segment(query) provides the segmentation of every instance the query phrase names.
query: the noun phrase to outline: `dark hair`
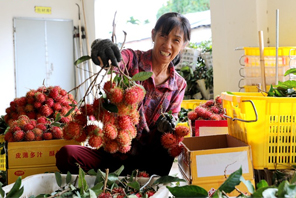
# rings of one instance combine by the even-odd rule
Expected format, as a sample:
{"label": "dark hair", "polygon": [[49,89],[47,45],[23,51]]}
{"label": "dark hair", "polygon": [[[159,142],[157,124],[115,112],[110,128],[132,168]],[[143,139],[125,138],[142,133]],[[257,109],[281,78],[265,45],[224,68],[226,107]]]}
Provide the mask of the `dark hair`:
{"label": "dark hair", "polygon": [[155,32],[161,31],[163,34],[167,35],[170,33],[173,28],[178,27],[184,32],[184,41],[190,41],[191,29],[190,23],[189,22],[187,18],[180,14],[175,12],[169,12],[164,14],[158,19],[154,28]]}

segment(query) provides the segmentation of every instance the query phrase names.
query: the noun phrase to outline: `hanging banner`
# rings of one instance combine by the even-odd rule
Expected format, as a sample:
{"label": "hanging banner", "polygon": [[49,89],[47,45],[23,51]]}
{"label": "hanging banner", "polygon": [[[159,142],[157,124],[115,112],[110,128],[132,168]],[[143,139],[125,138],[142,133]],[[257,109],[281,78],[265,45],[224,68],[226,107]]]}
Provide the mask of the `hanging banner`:
{"label": "hanging banner", "polygon": [[35,8],[35,12],[41,14],[51,14],[51,7],[46,7],[38,6],[33,7]]}

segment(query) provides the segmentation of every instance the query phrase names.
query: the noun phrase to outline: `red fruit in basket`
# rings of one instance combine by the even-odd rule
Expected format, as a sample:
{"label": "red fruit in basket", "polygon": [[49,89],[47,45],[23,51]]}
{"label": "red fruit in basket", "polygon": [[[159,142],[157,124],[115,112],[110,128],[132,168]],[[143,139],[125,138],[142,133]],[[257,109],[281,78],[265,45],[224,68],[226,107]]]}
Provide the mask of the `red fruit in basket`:
{"label": "red fruit in basket", "polygon": [[34,104],[33,104],[36,109],[39,109],[42,105],[42,103],[37,101],[35,101]]}
{"label": "red fruit in basket", "polygon": [[70,118],[66,117],[61,117],[60,122],[65,124],[70,122]]}
{"label": "red fruit in basket", "polygon": [[120,103],[123,99],[124,94],[124,90],[120,87],[115,87],[111,89],[110,90],[109,95],[108,99],[109,97],[110,102],[116,104]]}
{"label": "red fruit in basket", "polygon": [[96,148],[100,148],[103,144],[103,140],[102,136],[92,135],[91,135],[88,141],[88,143],[91,147]]}
{"label": "red fruit in basket", "polygon": [[26,112],[31,112],[35,110],[34,107],[34,105],[30,104],[26,104],[25,109]]}
{"label": "red fruit in basket", "polygon": [[7,142],[13,142],[14,141],[13,132],[11,131],[9,131],[5,133],[4,140]]}
{"label": "red fruit in basket", "polygon": [[146,193],[148,196],[149,197],[153,196],[156,192],[152,190],[147,191]]}
{"label": "red fruit in basket", "polygon": [[53,138],[53,134],[50,132],[46,132],[42,134],[44,135],[41,137],[45,140],[51,140]]}
{"label": "red fruit in basket", "polygon": [[183,137],[188,135],[190,131],[189,127],[187,126],[177,125],[175,128],[175,133],[178,137],[179,136]]}
{"label": "red fruit in basket", "polygon": [[23,129],[26,131],[27,131],[31,130],[35,128],[33,125],[28,123],[28,124],[25,125]]}
{"label": "red fruit in basket", "polygon": [[220,111],[220,109],[216,106],[212,106],[210,109],[213,113],[218,114]]}
{"label": "red fruit in basket", "polygon": [[19,97],[21,98],[16,98],[14,101],[17,107],[18,106],[25,106],[27,102],[26,99],[26,97]]}
{"label": "red fruit in basket", "polygon": [[22,141],[23,140],[25,136],[25,132],[22,130],[17,130],[19,131],[15,131],[13,134],[15,142],[16,141]]}
{"label": "red fruit in basket", "polygon": [[108,192],[104,193],[103,191],[97,198],[113,198],[113,196]]}
{"label": "red fruit in basket", "polygon": [[222,100],[221,96],[216,96],[215,101],[217,105],[222,105]]}
{"label": "red fruit in basket", "polygon": [[40,116],[42,117],[38,117],[36,121],[37,121],[37,124],[40,123],[46,124],[47,122],[47,118],[44,116]]}
{"label": "red fruit in basket", "polygon": [[196,112],[194,111],[189,111],[187,115],[188,119],[192,120],[196,120],[197,118],[198,117]]}
{"label": "red fruit in basket", "polygon": [[131,87],[125,90],[124,98],[124,101],[128,104],[133,104],[137,103],[139,98],[138,95],[137,90],[133,87]]}
{"label": "red fruit in basket", "polygon": [[207,100],[204,104],[206,105],[204,106],[210,107],[214,105],[215,103],[215,101],[213,100]]}
{"label": "red fruit in basket", "polygon": [[36,126],[36,128],[38,128],[42,130],[43,132],[47,130],[47,129],[46,125],[42,123],[38,123]]}
{"label": "red fruit in basket", "polygon": [[174,147],[177,143],[177,141],[176,136],[170,133],[163,133],[165,134],[161,136],[161,144],[162,144],[164,148],[169,148]]}
{"label": "red fruit in basket", "polygon": [[45,104],[46,104],[50,107],[52,107],[54,103],[54,100],[52,98],[48,98],[45,102]]}
{"label": "red fruit in basket", "polygon": [[40,111],[41,115],[46,117],[50,116],[53,112],[52,108],[51,108],[47,105],[46,104],[40,107]]}
{"label": "red fruit in basket", "polygon": [[117,119],[119,128],[123,129],[127,129],[131,124],[131,120],[130,120],[129,116],[125,115],[127,116],[118,116],[118,117]]}
{"label": "red fruit in basket", "polygon": [[206,108],[199,106],[197,106],[194,111],[197,113],[197,117],[203,117],[203,119],[207,110]]}
{"label": "red fruit in basket", "polygon": [[35,128],[32,130],[35,135],[37,141],[37,138],[42,137],[43,133],[43,131],[42,130],[38,128]]}
{"label": "red fruit in basket", "polygon": [[218,114],[213,114],[210,118],[210,120],[222,120],[220,115]]}
{"label": "red fruit in basket", "polygon": [[63,137],[63,132],[61,128],[57,126],[52,126],[51,129],[52,134],[54,139],[62,139]]}
{"label": "red fruit in basket", "polygon": [[139,171],[138,176],[139,177],[149,177],[149,174],[145,171]]}
{"label": "red fruit in basket", "polygon": [[67,91],[63,89],[61,89],[59,93],[61,93],[59,94],[63,96],[67,95]]}
{"label": "red fruit in basket", "polygon": [[108,123],[104,125],[103,130],[104,135],[108,138],[112,140],[113,140],[117,137],[118,133],[116,126],[112,124]]}
{"label": "red fruit in basket", "polygon": [[34,141],[35,139],[35,135],[33,131],[31,130],[30,130],[26,132],[25,135],[25,140],[28,141]]}
{"label": "red fruit in basket", "polygon": [[57,102],[53,104],[52,109],[55,111],[60,111],[62,108],[62,106],[60,102]]}
{"label": "red fruit in basket", "polygon": [[35,95],[36,102],[37,101],[41,103],[45,102],[46,100],[46,95],[45,94],[40,92],[36,92]]}
{"label": "red fruit in basket", "polygon": [[173,147],[168,149],[169,154],[173,157],[176,157],[180,155],[182,151],[183,147],[179,145],[177,145]]}
{"label": "red fruit in basket", "polygon": [[213,114],[213,112],[207,109],[206,110],[204,113],[203,118],[206,119],[210,119],[210,118]]}

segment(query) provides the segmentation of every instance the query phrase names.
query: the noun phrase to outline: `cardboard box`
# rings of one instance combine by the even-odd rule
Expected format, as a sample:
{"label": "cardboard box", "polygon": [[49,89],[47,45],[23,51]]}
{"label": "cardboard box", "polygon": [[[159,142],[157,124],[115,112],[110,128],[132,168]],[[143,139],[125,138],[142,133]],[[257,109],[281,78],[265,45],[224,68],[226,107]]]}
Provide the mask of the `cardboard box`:
{"label": "cardboard box", "polygon": [[[185,138],[181,144],[185,147],[178,158],[178,163],[179,169],[185,180],[190,184],[197,185],[202,187],[209,191],[213,188],[216,189],[225,181],[225,173],[227,177],[232,173],[242,167],[243,177],[247,180],[254,182],[254,176],[252,163],[250,155],[250,147],[245,143],[231,136],[226,134],[222,135],[205,136]],[[245,190],[241,185],[242,191],[247,191],[245,186]],[[238,192],[232,192],[235,194]]]}
{"label": "cardboard box", "polygon": [[29,176],[42,173],[53,173],[58,171],[59,172],[58,168],[55,166],[49,166],[45,167],[24,167],[16,168],[10,169],[12,168],[7,169],[7,184],[10,184],[15,182],[20,175],[22,178],[23,179]]}
{"label": "cardboard box", "polygon": [[195,120],[195,135],[196,137],[201,136],[217,135],[224,134],[228,134],[228,127],[227,120]]}
{"label": "cardboard box", "polygon": [[65,145],[78,145],[81,144],[73,140],[68,140],[60,139],[58,140],[53,140],[35,141],[13,142],[8,142],[7,147],[8,168],[17,168],[21,167],[23,168],[27,167],[50,166],[56,166],[56,160],[55,155],[58,150]]}

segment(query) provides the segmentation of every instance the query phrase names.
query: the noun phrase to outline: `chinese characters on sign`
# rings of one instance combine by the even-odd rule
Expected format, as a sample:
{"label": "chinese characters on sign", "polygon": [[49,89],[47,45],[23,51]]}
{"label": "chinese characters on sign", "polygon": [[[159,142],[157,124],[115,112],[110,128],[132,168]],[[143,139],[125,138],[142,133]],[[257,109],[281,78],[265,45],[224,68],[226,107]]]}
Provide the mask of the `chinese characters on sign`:
{"label": "chinese characters on sign", "polygon": [[36,151],[38,152],[30,152],[16,153],[15,158],[18,159],[31,158],[35,158],[50,157],[55,157],[55,155],[57,151],[48,151],[48,155],[46,156],[44,156],[42,152],[38,151],[40,152]]}
{"label": "chinese characters on sign", "polygon": [[41,14],[51,14],[51,7],[47,7],[35,6],[35,12]]}

